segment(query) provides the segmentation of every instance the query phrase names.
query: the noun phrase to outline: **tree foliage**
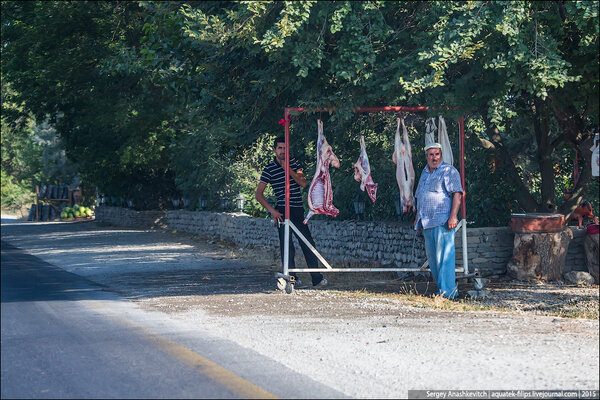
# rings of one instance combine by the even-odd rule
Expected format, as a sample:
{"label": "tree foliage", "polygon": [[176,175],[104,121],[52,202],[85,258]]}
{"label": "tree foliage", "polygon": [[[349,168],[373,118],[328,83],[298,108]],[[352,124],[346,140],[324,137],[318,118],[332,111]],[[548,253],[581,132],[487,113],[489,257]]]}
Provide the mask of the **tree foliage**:
{"label": "tree foliage", "polygon": [[[326,121],[326,134],[342,161],[342,169],[331,174],[343,217],[350,218],[356,187],[350,167],[358,155],[358,135],[365,134],[374,172],[381,175],[381,198],[368,211],[370,218],[393,218],[395,183],[390,157],[395,126],[391,115],[364,118],[346,110],[359,106],[392,105],[457,105],[460,111],[443,111],[448,122],[464,113],[467,123],[467,188],[470,214],[478,224],[505,224],[511,211],[571,211],[589,191],[590,141],[598,120],[598,3],[589,1],[559,2],[515,2],[257,1],[232,2],[210,1],[202,2],[2,2],[2,74],[18,94],[16,102],[42,122],[47,117],[64,144],[69,159],[77,164],[82,178],[98,186],[101,191],[137,198],[138,207],[161,207],[175,191],[195,198],[205,194],[216,207],[220,197],[243,193],[250,199],[263,164],[271,158],[270,140],[283,131],[278,122],[285,106],[330,107],[338,111],[318,115]],[[313,173],[316,113],[294,117],[293,151]],[[571,201],[561,201],[575,150],[582,169]],[[424,133],[423,120],[419,120],[412,134],[418,149]],[[415,151],[416,172],[424,165],[420,151]],[[248,210],[259,214],[261,208],[251,200]],[[8,119],[16,125],[18,112]],[[508,192],[515,201],[506,202]]]}
{"label": "tree foliage", "polygon": [[[2,208],[16,211],[29,204],[34,200],[34,186],[39,183],[54,184],[61,184],[65,183],[78,184],[75,166],[70,163],[67,157],[54,128],[45,121],[37,124],[32,116],[24,115],[20,123],[14,124],[9,123],[8,118],[3,114],[1,122],[2,184]],[[2,85],[2,105],[7,114],[18,112],[19,108],[13,101],[15,93],[4,79]]]}
{"label": "tree foliage", "polygon": [[[143,69],[120,69],[112,61],[140,43],[142,19],[137,3],[73,2],[2,2],[2,67],[3,75],[15,88],[15,102],[23,106],[23,113],[32,113],[39,122],[48,118],[64,145],[68,158],[77,165],[83,180],[93,183],[105,191],[134,197],[150,206],[158,207],[162,194],[174,184],[170,167],[169,146],[174,132],[171,128],[169,110],[164,107],[168,100],[163,89],[149,82]],[[23,119],[13,113],[11,120],[13,124]]]}
{"label": "tree foliage", "polygon": [[[482,136],[482,145],[492,151],[506,170],[508,182],[515,187],[517,200],[524,210],[545,212],[558,210],[554,165],[560,162],[561,148],[571,148],[578,152],[583,168],[572,199],[562,204],[561,211],[568,215],[579,203],[590,181],[590,148],[594,129],[598,126],[598,2],[534,2],[516,1],[507,3],[490,2],[448,3],[444,5],[445,15],[440,18],[436,30],[431,32],[433,46],[419,53],[422,78],[413,89],[442,97],[481,117],[485,123],[487,135]],[[521,150],[533,146],[535,165],[532,172],[516,161],[523,153],[510,146],[513,141],[519,141]],[[540,199],[531,189],[526,176],[529,171],[540,178]]]}

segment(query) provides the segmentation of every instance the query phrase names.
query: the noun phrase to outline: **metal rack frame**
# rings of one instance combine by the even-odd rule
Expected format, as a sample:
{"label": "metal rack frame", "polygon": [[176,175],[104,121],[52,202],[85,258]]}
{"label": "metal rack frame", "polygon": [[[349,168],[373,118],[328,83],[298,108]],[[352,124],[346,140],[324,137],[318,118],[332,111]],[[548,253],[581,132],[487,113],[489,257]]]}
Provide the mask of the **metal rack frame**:
{"label": "metal rack frame", "polygon": [[[290,113],[317,112],[337,111],[331,108],[286,107],[284,115],[285,141],[285,208],[284,231],[284,250],[283,273],[275,273],[277,280],[278,288],[283,289],[288,293],[292,293],[295,281],[293,276],[289,275],[290,272],[406,272],[425,271],[428,265],[428,260],[419,269],[409,268],[333,268],[326,260],[309,242],[299,231],[290,220],[290,213],[289,200],[290,196],[289,179],[289,135]],[[467,250],[466,195],[465,185],[464,140],[464,115],[457,120],[459,126],[460,170],[461,183],[463,188],[463,195],[461,201],[461,220],[456,229],[462,229],[462,250],[463,266],[455,269],[456,272],[463,272],[462,278],[478,277],[477,273],[469,274]],[[289,268],[289,249],[290,227],[316,256],[326,268]],[[447,107],[423,107],[388,106],[384,107],[361,107],[350,109],[350,111],[357,112],[423,112],[441,110],[451,110]]]}

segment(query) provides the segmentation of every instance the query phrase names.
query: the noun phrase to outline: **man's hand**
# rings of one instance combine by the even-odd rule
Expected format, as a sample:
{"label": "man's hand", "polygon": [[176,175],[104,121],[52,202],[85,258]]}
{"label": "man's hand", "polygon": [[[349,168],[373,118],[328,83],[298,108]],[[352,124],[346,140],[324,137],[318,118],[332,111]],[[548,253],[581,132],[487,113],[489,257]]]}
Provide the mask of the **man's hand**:
{"label": "man's hand", "polygon": [[272,215],[275,222],[283,222],[283,214],[276,209],[273,209],[273,211],[271,211],[271,215]]}
{"label": "man's hand", "polygon": [[290,167],[289,171],[290,175],[296,182],[297,184],[303,188],[307,186],[308,183],[306,178],[302,170],[299,170],[295,171]]}
{"label": "man's hand", "polygon": [[453,229],[458,225],[458,221],[456,216],[450,216],[450,217],[448,220],[448,229]]}

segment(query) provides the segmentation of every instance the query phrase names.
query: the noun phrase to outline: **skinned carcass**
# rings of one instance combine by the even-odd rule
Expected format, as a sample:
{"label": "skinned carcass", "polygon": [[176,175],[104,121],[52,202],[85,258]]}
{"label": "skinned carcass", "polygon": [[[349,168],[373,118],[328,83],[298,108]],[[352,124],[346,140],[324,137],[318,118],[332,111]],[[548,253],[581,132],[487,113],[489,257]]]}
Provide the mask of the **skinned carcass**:
{"label": "skinned carcass", "polygon": [[360,188],[362,191],[366,191],[370,199],[375,203],[378,184],[374,183],[374,182],[371,176],[370,167],[365,145],[364,136],[361,135],[360,139],[361,149],[360,155],[357,161],[354,165],[355,172],[354,177],[356,181],[361,183]]}
{"label": "skinned carcass", "polygon": [[339,214],[339,210],[332,204],[333,196],[330,174],[329,173],[329,165],[339,168],[340,164],[339,160],[333,152],[331,147],[327,142],[323,133],[323,125],[320,119],[317,121],[318,127],[317,152],[317,162],[315,174],[309,188],[308,199],[309,212],[303,222],[306,224],[311,217],[316,214],[323,214],[335,217]]}
{"label": "skinned carcass", "polygon": [[442,160],[448,164],[453,165],[453,154],[448,135],[445,122],[442,116],[439,116],[438,142],[442,145]]}
{"label": "skinned carcass", "polygon": [[[413,189],[415,178],[415,174],[412,162],[412,153],[407,131],[403,119],[399,118],[395,138],[395,142],[394,151],[392,159],[396,165],[396,177],[400,192],[402,210],[404,213],[415,210],[414,203]],[[400,125],[402,125],[403,133],[402,138],[400,135]]]}

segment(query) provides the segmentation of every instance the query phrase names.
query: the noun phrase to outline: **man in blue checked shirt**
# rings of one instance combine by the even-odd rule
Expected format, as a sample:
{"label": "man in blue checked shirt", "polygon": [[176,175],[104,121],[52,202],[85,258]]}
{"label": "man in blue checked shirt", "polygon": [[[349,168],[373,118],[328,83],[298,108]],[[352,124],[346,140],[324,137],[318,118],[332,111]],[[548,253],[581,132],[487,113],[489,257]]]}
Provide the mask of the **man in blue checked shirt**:
{"label": "man in blue checked shirt", "polygon": [[458,224],[457,214],[460,207],[463,190],[459,172],[451,165],[442,161],[442,146],[438,143],[431,143],[424,148],[426,153],[427,165],[421,174],[415,196],[417,200],[417,213],[415,221],[415,230],[423,232],[427,256],[430,268],[438,288],[438,293],[447,298],[454,299],[458,293],[455,276],[455,229]]}

